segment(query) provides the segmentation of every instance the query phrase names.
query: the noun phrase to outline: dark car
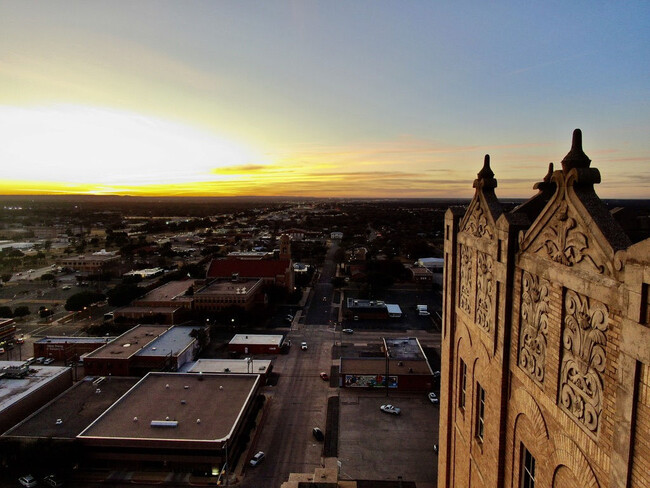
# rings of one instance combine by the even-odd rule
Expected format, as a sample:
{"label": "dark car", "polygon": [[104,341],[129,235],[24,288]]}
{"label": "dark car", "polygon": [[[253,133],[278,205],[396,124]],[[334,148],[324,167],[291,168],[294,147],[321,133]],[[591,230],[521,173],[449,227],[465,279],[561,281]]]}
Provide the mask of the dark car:
{"label": "dark car", "polygon": [[329,381],[329,377],[327,373],[323,372],[320,373],[320,378],[324,380],[325,381]]}
{"label": "dark car", "polygon": [[312,431],[312,433],[314,437],[317,441],[322,442],[324,439],[324,434],[320,428],[316,427],[314,427]]}

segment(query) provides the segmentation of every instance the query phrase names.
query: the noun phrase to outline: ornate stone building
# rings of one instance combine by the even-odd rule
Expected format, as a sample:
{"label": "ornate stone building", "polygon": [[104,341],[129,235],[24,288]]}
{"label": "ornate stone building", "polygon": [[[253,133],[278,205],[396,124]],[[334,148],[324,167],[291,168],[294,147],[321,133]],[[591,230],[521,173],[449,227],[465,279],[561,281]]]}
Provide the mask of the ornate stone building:
{"label": "ornate stone building", "polygon": [[544,180],[534,186],[539,193],[512,211],[505,212],[495,194],[496,182],[488,158],[474,183],[475,195],[466,212],[449,209],[445,219],[444,322],[443,328],[438,487],[650,487],[650,239],[633,244],[593,190],[601,175],[582,150],[581,131],[575,130],[571,149],[556,172],[551,165]]}

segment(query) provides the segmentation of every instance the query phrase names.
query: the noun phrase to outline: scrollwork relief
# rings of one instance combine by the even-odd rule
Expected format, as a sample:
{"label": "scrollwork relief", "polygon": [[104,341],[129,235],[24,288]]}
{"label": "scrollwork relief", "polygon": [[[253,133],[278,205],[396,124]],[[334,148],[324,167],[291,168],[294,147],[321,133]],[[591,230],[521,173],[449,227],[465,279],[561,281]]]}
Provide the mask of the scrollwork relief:
{"label": "scrollwork relief", "polygon": [[578,422],[585,426],[591,433],[597,433],[603,405],[603,376],[606,364],[606,349],[609,312],[606,305],[572,291],[567,291],[564,302],[565,306],[564,328],[562,336],[563,351],[561,369],[559,399],[561,407]]}
{"label": "scrollwork relief", "polygon": [[493,236],[492,230],[490,228],[489,221],[486,214],[480,204],[477,204],[471,213],[463,230],[476,237],[486,237],[491,240]]}
{"label": "scrollwork relief", "polygon": [[476,297],[476,324],[487,332],[491,332],[493,319],[492,318],[493,282],[493,275],[492,271],[493,263],[492,257],[479,251],[477,257],[477,288]]}
{"label": "scrollwork relief", "polygon": [[467,247],[468,246],[461,245],[460,256],[461,254],[460,265],[460,290],[459,305],[461,309],[468,314],[471,314],[472,308],[471,298],[472,268],[472,249]]}
{"label": "scrollwork relief", "polygon": [[519,360],[519,365],[531,378],[540,383],[544,382],[548,327],[549,295],[549,282],[524,270],[522,278]]}
{"label": "scrollwork relief", "polygon": [[569,215],[569,209],[566,202],[562,202],[558,210],[549,223],[549,225],[543,232],[541,236],[541,241],[533,251],[537,252],[543,249],[551,260],[567,266],[572,266],[584,260],[592,264],[595,269],[600,273],[604,273],[606,269],[605,265],[598,264],[592,255],[592,251],[589,246],[589,238],[583,231],[574,218]]}

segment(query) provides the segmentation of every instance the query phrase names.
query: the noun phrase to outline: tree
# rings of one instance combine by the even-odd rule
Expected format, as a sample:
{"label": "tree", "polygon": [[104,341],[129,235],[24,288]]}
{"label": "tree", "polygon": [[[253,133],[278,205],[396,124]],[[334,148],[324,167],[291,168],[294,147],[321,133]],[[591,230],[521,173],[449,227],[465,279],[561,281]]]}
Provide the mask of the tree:
{"label": "tree", "polygon": [[12,274],[10,273],[5,273],[1,275],[1,278],[3,282],[7,282],[11,280]]}
{"label": "tree", "polygon": [[28,307],[26,306],[19,306],[15,308],[14,313],[14,317],[23,317],[30,314],[31,313]]}
{"label": "tree", "polygon": [[129,304],[133,300],[143,295],[146,290],[134,284],[120,284],[107,292],[108,303],[112,306],[124,306]]}
{"label": "tree", "polygon": [[82,291],[84,292],[77,293],[69,297],[65,305],[65,309],[69,311],[79,311],[84,309],[84,307],[89,307],[93,303],[101,301],[105,299],[105,295],[97,292],[89,291]]}
{"label": "tree", "polygon": [[5,318],[9,318],[13,317],[13,313],[10,307],[6,306],[0,306],[0,317]]}

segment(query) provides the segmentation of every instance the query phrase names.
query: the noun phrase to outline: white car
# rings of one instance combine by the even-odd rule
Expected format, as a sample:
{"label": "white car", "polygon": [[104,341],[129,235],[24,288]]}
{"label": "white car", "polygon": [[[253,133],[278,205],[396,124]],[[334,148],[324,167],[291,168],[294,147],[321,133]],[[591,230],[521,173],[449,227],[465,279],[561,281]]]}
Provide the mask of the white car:
{"label": "white car", "polygon": [[347,328],[346,329],[342,329],[342,332],[348,334],[353,334],[355,330]]}
{"label": "white car", "polygon": [[303,342],[305,341],[301,342],[301,349],[303,350],[307,350],[308,348],[307,342]]}
{"label": "white car", "polygon": [[250,461],[249,464],[252,466],[256,466],[260,464],[264,459],[266,454],[262,451],[258,451],[253,457]]}
{"label": "white car", "polygon": [[434,404],[439,404],[439,400],[435,393],[434,392],[430,392],[428,395],[428,399]]}
{"label": "white car", "polygon": [[384,404],[386,405],[381,405],[380,410],[386,413],[396,415],[400,415],[401,411],[401,409],[400,408],[389,404]]}
{"label": "white car", "polygon": [[23,486],[27,488],[29,488],[37,486],[37,482],[35,478],[31,475],[26,475],[24,476],[19,478],[19,483]]}

